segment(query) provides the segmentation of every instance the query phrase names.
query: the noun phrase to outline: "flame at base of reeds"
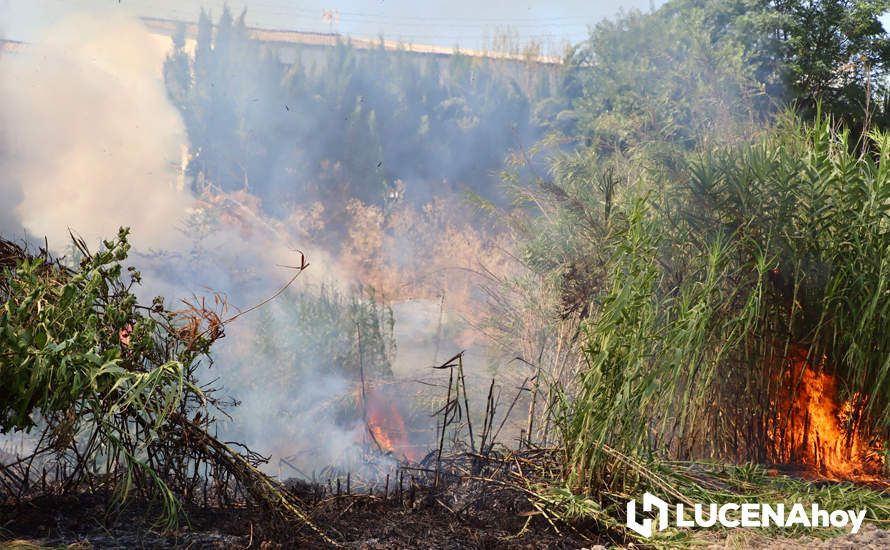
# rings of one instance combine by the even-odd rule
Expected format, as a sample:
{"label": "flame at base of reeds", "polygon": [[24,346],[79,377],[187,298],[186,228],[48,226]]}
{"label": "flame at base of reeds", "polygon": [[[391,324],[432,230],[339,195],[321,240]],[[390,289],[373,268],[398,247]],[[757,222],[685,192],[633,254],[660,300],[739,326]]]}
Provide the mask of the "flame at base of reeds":
{"label": "flame at base of reeds", "polygon": [[808,474],[832,479],[863,480],[879,478],[884,468],[884,443],[877,438],[869,435],[865,426],[856,415],[857,395],[843,402],[840,397],[841,382],[835,374],[829,371],[823,361],[816,363],[808,359],[806,349],[794,346],[782,371],[775,423],[768,434],[774,446],[774,457],[778,462],[803,466]]}

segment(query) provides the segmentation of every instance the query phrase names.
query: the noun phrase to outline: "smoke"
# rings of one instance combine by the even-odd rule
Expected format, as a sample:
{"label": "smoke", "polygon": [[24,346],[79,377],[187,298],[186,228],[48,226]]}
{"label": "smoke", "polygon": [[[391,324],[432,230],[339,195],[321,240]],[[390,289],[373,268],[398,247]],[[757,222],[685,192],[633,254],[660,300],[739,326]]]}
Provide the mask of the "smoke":
{"label": "smoke", "polygon": [[16,237],[22,236],[22,225],[16,209],[22,198],[21,189],[14,183],[6,179],[0,179],[0,195],[3,199],[0,203],[0,235]]}
{"label": "smoke", "polygon": [[[382,208],[332,211],[314,232],[306,229],[315,222],[307,201],[314,193],[278,193],[283,189],[314,185],[300,168],[321,166],[331,156],[350,154],[341,131],[323,130],[333,119],[309,115],[317,105],[288,100],[289,109],[307,111],[288,140],[277,122],[284,101],[266,101],[277,92],[250,89],[248,104],[257,109],[278,106],[255,116],[248,128],[276,152],[265,157],[258,153],[245,160],[271,166],[250,179],[250,191],[239,189],[240,177],[225,192],[196,196],[182,180],[183,148],[188,142],[181,113],[168,98],[163,79],[164,60],[170,50],[170,39],[148,33],[136,20],[73,14],[38,32],[29,47],[0,59],[0,167],[5,177],[0,183],[0,233],[46,236],[57,252],[64,252],[69,227],[92,244],[115,235],[119,226],[132,227],[133,261],[145,276],[139,299],[162,295],[172,301],[211,289],[224,294],[234,309],[253,306],[276,291],[294,272],[279,266],[299,264],[299,249],[306,253],[311,266],[292,288],[271,304],[227,327],[227,336],[214,347],[214,366],[206,374],[242,405],[231,411],[234,421],[220,425],[222,434],[273,456],[272,469],[279,465],[275,459],[297,455],[300,468],[322,468],[351,454],[368,430],[355,415],[357,379],[355,327],[378,314],[352,300],[348,288],[365,278],[388,291],[387,300],[412,298],[399,274],[435,269],[407,252],[425,250],[450,266],[449,255],[476,256],[477,250],[442,240],[452,234],[427,218],[447,218],[431,207],[426,217],[385,226]],[[405,378],[416,378],[422,369],[457,352],[454,335],[442,327],[441,301],[429,299],[429,289],[417,292],[422,300],[397,306],[395,323],[401,360],[380,360],[378,376],[387,369]],[[413,153],[393,146],[401,137],[383,133],[383,150],[394,150],[392,175],[408,176],[410,202],[421,202],[437,189],[430,173],[447,173],[456,180],[473,181],[471,166],[491,164],[477,151],[457,151],[419,170]],[[372,199],[380,197],[380,178],[354,183]],[[341,301],[318,296],[321,282],[344,295]],[[433,428],[427,410],[406,410],[421,419],[409,423]],[[324,239],[323,233],[352,236],[349,243]],[[375,98],[368,83],[368,102],[386,103],[381,91]],[[234,157],[228,144],[217,151],[221,159]],[[211,147],[195,151],[199,163],[210,155]],[[374,338],[386,339],[385,323],[381,321]],[[226,85],[246,85],[252,82],[242,75]],[[364,368],[370,374],[375,366],[366,352]],[[378,262],[386,277],[375,275]],[[356,222],[363,215],[375,223]],[[321,187],[329,180],[317,175]],[[378,246],[366,247],[369,237]],[[371,337],[362,343],[370,350]]]}
{"label": "smoke", "polygon": [[115,235],[119,226],[131,226],[137,245],[143,248],[173,246],[179,236],[176,227],[192,197],[188,191],[177,189],[176,180],[185,133],[178,111],[167,101],[161,70],[167,47],[134,21],[122,18],[72,14],[38,33],[35,42],[23,50],[0,58],[0,123],[2,134],[0,168],[5,176],[0,186],[4,199],[0,208],[0,231],[6,233],[26,230],[36,237],[48,236],[50,243],[65,244],[69,226],[91,242]]}

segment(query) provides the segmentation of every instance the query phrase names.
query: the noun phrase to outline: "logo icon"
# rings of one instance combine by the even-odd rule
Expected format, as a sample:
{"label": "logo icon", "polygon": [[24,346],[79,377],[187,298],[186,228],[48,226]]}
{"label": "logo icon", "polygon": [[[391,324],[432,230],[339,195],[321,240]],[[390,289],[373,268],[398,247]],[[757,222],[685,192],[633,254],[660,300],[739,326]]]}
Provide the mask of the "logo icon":
{"label": "logo icon", "polygon": [[[647,491],[643,496],[642,503],[642,508],[644,512],[652,512],[657,510],[658,514],[658,523],[657,530],[661,531],[667,528],[669,523],[669,507],[668,503]],[[637,520],[636,513],[636,500],[631,500],[627,502],[627,519],[626,523],[628,528],[647,538],[652,536],[653,532],[653,520],[650,518],[645,518],[641,522]]]}

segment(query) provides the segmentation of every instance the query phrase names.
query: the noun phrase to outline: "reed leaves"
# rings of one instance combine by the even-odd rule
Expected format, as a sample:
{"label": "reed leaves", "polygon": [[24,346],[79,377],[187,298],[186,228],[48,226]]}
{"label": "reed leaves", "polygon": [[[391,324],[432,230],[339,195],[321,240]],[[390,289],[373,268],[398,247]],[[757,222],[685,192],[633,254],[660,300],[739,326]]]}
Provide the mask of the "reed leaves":
{"label": "reed leaves", "polygon": [[809,368],[828,371],[839,379],[839,398],[853,405],[847,429],[860,431],[876,443],[890,435],[890,239],[890,135],[873,131],[864,143],[854,144],[825,117],[808,126],[789,119],[761,141],[737,148],[708,152],[688,161],[682,171],[655,175],[646,195],[626,191],[622,216],[600,244],[608,259],[601,291],[592,297],[584,344],[586,364],[577,387],[563,394],[562,426],[568,462],[567,475],[570,486],[595,492],[616,480],[620,471],[607,447],[645,460],[662,457],[770,460],[778,416],[776,393],[790,348],[806,350]]}

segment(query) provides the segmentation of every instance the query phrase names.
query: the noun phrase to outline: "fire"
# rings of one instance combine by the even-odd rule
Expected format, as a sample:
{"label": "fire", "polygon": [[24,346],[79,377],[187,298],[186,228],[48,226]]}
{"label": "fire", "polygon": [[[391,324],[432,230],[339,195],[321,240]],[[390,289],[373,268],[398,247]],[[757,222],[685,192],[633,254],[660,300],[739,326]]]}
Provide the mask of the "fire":
{"label": "fire", "polygon": [[802,464],[812,469],[813,473],[836,479],[861,479],[873,477],[883,468],[881,445],[869,439],[853,424],[851,416],[855,399],[842,403],[838,402],[838,382],[835,376],[807,362],[805,349],[795,348],[783,379],[786,398],[780,401],[779,422],[773,434],[779,457],[792,464]]}
{"label": "fire", "polygon": [[[369,387],[365,393],[365,409],[367,429],[373,441],[369,443],[379,447],[382,451],[391,453],[397,456],[404,456],[410,459],[414,458],[405,423],[394,398],[383,388]],[[361,399],[361,389],[359,388],[357,397],[359,406],[362,406]]]}

